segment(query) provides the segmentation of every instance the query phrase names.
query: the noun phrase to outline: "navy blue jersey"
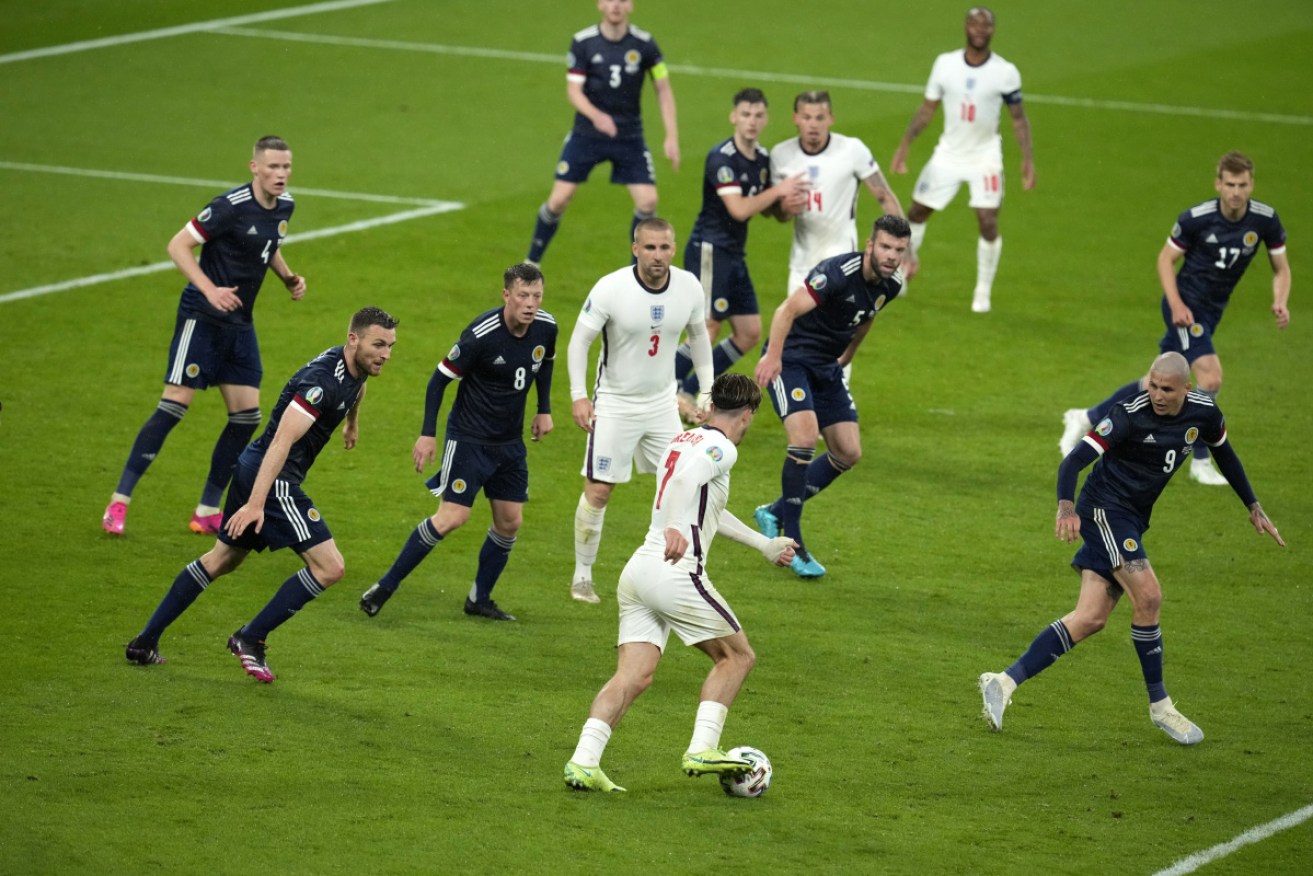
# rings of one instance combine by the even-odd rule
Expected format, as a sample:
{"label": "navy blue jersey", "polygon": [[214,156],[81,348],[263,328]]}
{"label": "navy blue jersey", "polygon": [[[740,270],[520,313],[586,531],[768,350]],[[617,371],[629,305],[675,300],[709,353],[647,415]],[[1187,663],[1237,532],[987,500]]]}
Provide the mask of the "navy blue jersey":
{"label": "navy blue jersey", "polygon": [[1172,246],[1185,253],[1183,265],[1177,275],[1178,292],[1190,309],[1202,308],[1218,319],[1237,284],[1257,252],[1260,240],[1266,247],[1269,254],[1284,252],[1286,233],[1274,209],[1268,205],[1251,199],[1245,214],[1240,220],[1232,222],[1223,215],[1218,199],[1214,198],[1180,214],[1168,240]]}
{"label": "navy blue jersey", "polygon": [[787,335],[781,355],[781,362],[796,364],[829,364],[834,362],[850,344],[858,328],[873,319],[879,311],[900,294],[903,288],[903,278],[900,270],[889,278],[868,283],[862,273],[863,252],[853,252],[823,260],[812,269],[805,282],[806,289],[816,302],[817,307],[796,319]]}
{"label": "navy blue jersey", "polygon": [[1201,440],[1211,446],[1221,445],[1226,439],[1224,416],[1208,396],[1194,392],[1187,393],[1182,409],[1175,417],[1160,416],[1154,412],[1146,391],[1113,406],[1107,417],[1100,421],[1084,440],[1093,443],[1100,454],[1077,499],[1077,512],[1086,517],[1095,508],[1117,508],[1139,516],[1147,530],[1153,505],[1172,476],[1185,466],[1197,443]]}
{"label": "navy blue jersey", "polygon": [[702,183],[702,206],[689,239],[708,243],[736,255],[744,255],[748,230],[746,221],[740,222],[732,217],[725,205],[723,195],[727,191],[747,197],[751,197],[770,187],[770,160],[768,150],[757,144],[753,156],[745,156],[739,151],[732,137],[716,145],[707,155]]}
{"label": "navy blue jersey", "polygon": [[523,337],[514,336],[506,326],[502,307],[480,314],[462,333],[458,342],[437,367],[449,379],[461,381],[447,420],[447,439],[486,444],[505,444],[523,441],[524,421],[527,396],[544,364],[554,360],[558,328],[553,316],[540,309]]}
{"label": "navy blue jersey", "polygon": [[301,368],[284,386],[270,416],[266,431],[243,451],[239,460],[241,464],[258,469],[285,413],[294,406],[291,416],[308,416],[314,420],[308,431],[292,446],[278,479],[300,484],[318,455],[359,398],[365,382],[364,376],[353,378],[348,369],[343,347],[337,346],[327,350]]}
{"label": "navy blue jersey", "polygon": [[272,210],[259,205],[249,182],[213,199],[187,226],[193,237],[203,245],[199,261],[200,270],[218,287],[235,287],[243,305],[234,312],[224,312],[214,308],[197,288],[189,282],[182,292],[179,307],[180,314],[198,317],[211,322],[244,325],[252,325],[254,304],[269,266],[287,234],[294,205],[290,194],[279,195]]}
{"label": "navy blue jersey", "polygon": [[[648,71],[662,62],[662,55],[651,34],[630,25],[626,34],[618,42],[612,42],[602,35],[598,24],[574,34],[568,57],[568,78],[572,81],[583,81],[584,96],[595,106],[612,117],[616,124],[618,137],[642,136],[640,99],[643,82]],[[586,116],[576,113],[573,131],[588,136],[602,136]]]}

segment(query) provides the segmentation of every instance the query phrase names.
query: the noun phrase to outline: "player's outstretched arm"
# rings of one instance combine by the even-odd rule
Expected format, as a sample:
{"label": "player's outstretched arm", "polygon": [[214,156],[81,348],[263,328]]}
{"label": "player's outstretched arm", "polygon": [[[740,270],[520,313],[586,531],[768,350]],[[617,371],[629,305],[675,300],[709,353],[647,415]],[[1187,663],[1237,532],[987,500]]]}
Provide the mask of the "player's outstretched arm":
{"label": "player's outstretched arm", "polygon": [[1026,191],[1033,189],[1036,183],[1036,176],[1033,159],[1033,153],[1031,133],[1027,116],[1021,103],[1009,104],[1014,132],[1022,155],[1022,188]]}
{"label": "player's outstretched arm", "polygon": [[680,154],[676,106],[672,88],[663,63],[653,70],[653,83],[662,117],[665,134],[662,151],[670,162],[674,171],[678,172],[680,161]]}
{"label": "player's outstretched arm", "polygon": [[791,538],[784,536],[768,539],[760,533],[742,523],[738,518],[726,509],[722,511],[719,520],[719,532],[731,539],[759,551],[771,563],[778,566],[787,566],[792,562],[797,544]]}
{"label": "player's outstretched arm", "polygon": [[1259,534],[1270,534],[1280,547],[1286,546],[1277,529],[1267,516],[1258,502],[1254,502],[1249,507],[1250,520]]}
{"label": "player's outstretched arm", "polygon": [[903,174],[908,172],[907,157],[911,143],[928,125],[940,103],[938,100],[926,99],[916,111],[898,146],[890,165],[891,172],[898,174]]}
{"label": "player's outstretched arm", "polygon": [[1290,317],[1288,309],[1288,303],[1291,286],[1291,271],[1286,252],[1282,251],[1274,255],[1269,254],[1269,259],[1274,273],[1273,280],[1273,304],[1271,309],[1274,315],[1278,329],[1283,329],[1288,325]]}

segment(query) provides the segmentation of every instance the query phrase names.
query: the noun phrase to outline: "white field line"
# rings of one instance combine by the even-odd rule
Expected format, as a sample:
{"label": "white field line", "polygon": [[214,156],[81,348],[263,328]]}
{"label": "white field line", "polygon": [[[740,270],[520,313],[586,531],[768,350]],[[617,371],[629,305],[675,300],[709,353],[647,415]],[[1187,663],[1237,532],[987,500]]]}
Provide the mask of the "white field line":
{"label": "white field line", "polygon": [[1184,876],[1247,845],[1259,842],[1281,831],[1297,826],[1313,817],[1313,803],[1272,821],[1248,830],[1229,841],[1191,855],[1178,861],[1169,868],[1158,871],[1154,876]]}
{"label": "white field line", "polygon": [[[458,202],[447,202],[437,201],[423,207],[341,225],[288,235],[286,243],[301,242],[366,230],[372,228],[462,209],[464,205]],[[162,261],[157,263],[83,277],[51,284],[0,294],[0,304],[16,301],[168,270],[176,268],[172,261]]]}
{"label": "white field line", "polygon": [[[0,161],[0,170],[7,170],[79,176],[85,177],[210,188],[226,191],[242,183],[231,181],[221,181],[138,173],[14,162]],[[430,199],[306,188],[292,187],[293,194],[382,203],[422,206],[438,206],[449,202]]]}
{"label": "white field line", "polygon": [[[564,55],[438,44],[300,33],[268,29],[255,29],[216,24],[210,31],[229,35],[329,45],[552,64],[564,69]],[[1025,99],[1032,103],[1116,111],[1294,125],[1313,126],[1313,116],[1170,105],[1166,104],[1043,95],[1027,93]],[[688,75],[806,85],[814,87],[839,88],[923,95],[925,86],[871,80],[817,77],[804,75],[677,64],[670,64],[671,71]]]}
{"label": "white field line", "polygon": [[212,30],[221,26],[248,24],[330,12],[388,2],[392,0],[331,0],[308,5],[169,27],[53,46],[0,55],[0,64],[4,64],[35,59],[76,53],[91,50]]}

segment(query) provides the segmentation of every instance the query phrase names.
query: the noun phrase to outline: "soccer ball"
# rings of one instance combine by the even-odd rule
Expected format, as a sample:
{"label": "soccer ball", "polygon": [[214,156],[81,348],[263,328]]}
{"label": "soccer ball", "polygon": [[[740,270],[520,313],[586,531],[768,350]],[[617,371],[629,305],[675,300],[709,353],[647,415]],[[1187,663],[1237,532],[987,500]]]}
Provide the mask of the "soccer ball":
{"label": "soccer ball", "polygon": [[748,760],[754,764],[754,768],[749,772],[735,776],[724,775],[719,779],[722,787],[727,795],[739,797],[758,797],[764,794],[770,787],[772,775],[772,766],[765,753],[755,748],[747,746],[738,746],[728,752],[729,757],[740,757]]}

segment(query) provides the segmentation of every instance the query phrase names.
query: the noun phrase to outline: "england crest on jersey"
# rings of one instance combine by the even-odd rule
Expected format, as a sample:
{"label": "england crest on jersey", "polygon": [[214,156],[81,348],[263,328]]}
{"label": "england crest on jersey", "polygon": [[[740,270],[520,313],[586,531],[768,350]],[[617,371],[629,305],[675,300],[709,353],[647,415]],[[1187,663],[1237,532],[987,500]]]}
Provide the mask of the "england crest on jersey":
{"label": "england crest on jersey", "polygon": [[651,322],[660,322],[664,316],[664,305],[650,305]]}

